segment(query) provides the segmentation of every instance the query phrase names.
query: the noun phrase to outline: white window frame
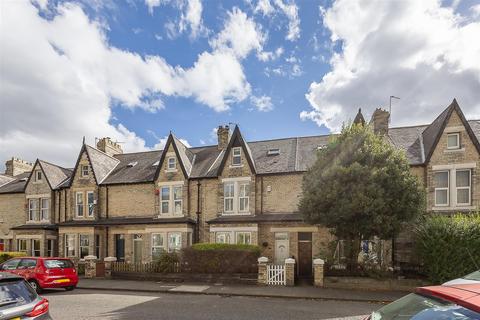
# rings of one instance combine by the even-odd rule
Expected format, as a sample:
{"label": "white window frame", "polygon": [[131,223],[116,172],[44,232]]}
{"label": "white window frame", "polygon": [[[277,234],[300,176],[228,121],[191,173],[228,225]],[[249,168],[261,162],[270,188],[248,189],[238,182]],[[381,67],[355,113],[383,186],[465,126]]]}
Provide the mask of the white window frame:
{"label": "white window frame", "polygon": [[[239,182],[238,185],[238,212],[245,213],[249,212],[249,206],[250,204],[249,199],[250,187],[250,183],[248,182]],[[245,206],[242,211],[241,206],[242,200],[246,200],[246,206]],[[242,197],[242,188],[244,188],[245,193]]]}
{"label": "white window frame", "polygon": [[[28,220],[31,221],[37,221],[38,214],[39,210],[39,199],[37,198],[32,198],[28,199],[28,207],[29,205],[28,212]],[[34,203],[36,203],[36,206],[33,206]]]}
{"label": "white window frame", "polygon": [[[232,241],[233,236],[233,232],[227,231],[218,231],[216,232],[215,233],[215,243],[221,243],[230,244]],[[218,241],[220,237],[221,238],[225,239],[222,242]]]}
{"label": "white window frame", "polygon": [[[92,191],[88,191],[86,192],[87,208],[87,216],[89,217],[93,217],[95,213],[95,199],[94,192]],[[92,195],[92,201],[90,204],[89,199],[90,201],[89,195]],[[91,207],[91,211],[90,209]]]}
{"label": "white window frame", "polygon": [[[41,240],[39,239],[30,239],[30,255],[33,257],[40,257],[41,255]],[[35,250],[35,246],[33,245],[36,243],[38,243],[38,250]],[[39,252],[38,253],[38,255],[35,254],[35,251]]]}
{"label": "white window frame", "polygon": [[[447,136],[447,149],[450,150],[460,149],[460,133],[448,133]],[[456,136],[457,145],[455,146],[449,146],[449,138],[452,136]]]}
{"label": "white window frame", "polygon": [[47,239],[47,243],[46,253],[47,257],[53,257],[54,255],[55,240],[51,239]]}
{"label": "white window frame", "polygon": [[[180,232],[171,232],[167,233],[168,248],[168,252],[173,252],[176,250],[180,250],[182,247],[182,233]],[[171,245],[171,240],[170,242],[171,236],[179,236],[180,242],[178,248],[173,248]]]}
{"label": "white window frame", "polygon": [[[438,207],[448,207],[450,204],[450,171],[448,170],[439,170],[434,172],[434,176],[438,173],[446,173],[447,175],[447,187],[434,187],[434,198],[435,206]],[[446,190],[447,192],[447,200],[446,204],[438,204],[437,201],[437,191],[444,191]]]}
{"label": "white window frame", "polygon": [[[81,165],[81,177],[88,177],[89,175],[89,165]],[[86,171],[85,169],[86,167]]]}
{"label": "white window frame", "polygon": [[[252,234],[251,232],[241,231],[237,231],[239,232],[235,232],[235,244],[251,244],[252,242]],[[249,242],[247,243],[239,243],[239,235],[242,235],[240,234],[247,235],[248,233],[249,238]]]}
{"label": "white window frame", "polygon": [[[241,147],[233,147],[232,150],[232,166],[241,166],[242,164],[242,156]],[[239,163],[235,163],[235,159],[237,158],[239,159]]]}
{"label": "white window frame", "polygon": [[[166,234],[164,233],[152,233],[151,236],[151,250],[152,260],[155,255],[155,253],[154,255],[155,249],[160,249],[160,252],[157,254],[161,255],[162,253],[167,251],[167,243]],[[154,237],[156,236],[160,236],[162,239],[162,245],[155,245],[154,241]]]}
{"label": "white window frame", "polygon": [[[236,183],[234,182],[224,182],[224,213],[232,214],[235,213],[235,187]],[[226,187],[228,186],[233,188],[233,190],[232,195],[227,197],[226,194]],[[231,209],[227,210],[227,200],[230,204],[231,201]]]}
{"label": "white window frame", "polygon": [[[85,209],[84,192],[82,191],[77,191],[75,194],[75,209],[76,217],[81,218],[85,217]],[[82,210],[81,216],[79,213],[79,206],[81,206]],[[78,195],[81,195],[80,200],[81,198],[81,203],[79,203],[79,199]]]}
{"label": "white window frame", "polygon": [[42,171],[40,170],[36,170],[35,173],[35,182],[41,182],[43,177],[42,175]]}
{"label": "white window frame", "polygon": [[[27,239],[17,239],[17,251],[22,252],[27,252]],[[21,246],[20,243],[24,244],[24,246]],[[22,248],[23,247],[25,248]]]}
{"label": "white window frame", "polygon": [[[472,170],[470,169],[459,169],[455,170],[455,177],[456,181],[455,188],[455,195],[456,205],[459,206],[470,206],[471,204],[471,200],[472,196],[471,192],[472,178]],[[457,181],[456,176],[458,172],[462,172],[460,171],[467,171],[469,174],[469,186],[467,187],[458,187],[457,185]],[[462,203],[458,202],[458,190],[468,190],[469,197],[469,201],[466,203]]]}
{"label": "white window frame", "polygon": [[[176,169],[176,157],[172,156],[171,156],[167,158],[167,170],[170,171],[175,171]],[[170,161],[173,160],[173,162]],[[173,166],[170,165],[174,164],[173,165]]]}
{"label": "white window frame", "polygon": [[[41,198],[39,199],[40,205],[40,215],[39,220],[43,221],[47,221],[49,220],[50,202],[50,198]],[[45,208],[44,206],[44,202],[47,204]]]}
{"label": "white window frame", "polygon": [[[76,249],[76,235],[74,234],[65,234],[65,249],[64,256],[67,257],[76,257],[77,250]],[[73,255],[69,255],[69,248],[73,248]],[[72,246],[70,246],[69,240],[72,240]]]}
{"label": "white window frame", "polygon": [[[167,215],[170,216],[183,216],[183,184],[173,184],[171,185],[160,185],[159,199],[160,205],[159,204],[160,215],[163,216]],[[162,189],[168,189],[168,200],[164,200],[162,197]],[[181,190],[181,195],[180,199],[174,199],[175,191],[177,188]],[[175,209],[177,203],[180,203],[180,212],[176,214]],[[165,213],[163,210],[163,206],[164,202],[168,204],[168,209]]]}

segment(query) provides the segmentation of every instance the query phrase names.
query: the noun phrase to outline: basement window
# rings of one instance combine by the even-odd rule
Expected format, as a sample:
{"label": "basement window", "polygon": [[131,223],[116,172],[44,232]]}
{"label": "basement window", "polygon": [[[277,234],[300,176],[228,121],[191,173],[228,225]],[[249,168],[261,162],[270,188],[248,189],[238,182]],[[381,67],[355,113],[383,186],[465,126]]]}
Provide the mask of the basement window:
{"label": "basement window", "polygon": [[278,148],[271,148],[273,149],[268,149],[267,154],[269,156],[279,155],[280,153],[280,149]]}

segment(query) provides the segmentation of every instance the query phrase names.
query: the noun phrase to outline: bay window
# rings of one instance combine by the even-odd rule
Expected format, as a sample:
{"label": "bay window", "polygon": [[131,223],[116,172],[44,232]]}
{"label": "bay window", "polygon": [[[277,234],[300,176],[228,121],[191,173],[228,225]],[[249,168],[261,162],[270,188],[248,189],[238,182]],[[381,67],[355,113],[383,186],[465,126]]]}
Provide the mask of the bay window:
{"label": "bay window", "polygon": [[251,233],[249,232],[236,232],[236,244],[251,244]]}
{"label": "bay window", "polygon": [[164,234],[158,233],[156,234],[152,234],[152,259],[155,260],[159,259],[160,255],[165,251],[165,243]]}
{"label": "bay window", "polygon": [[231,243],[231,233],[229,232],[216,232],[216,243],[227,243],[227,244]]}
{"label": "bay window", "polygon": [[79,242],[80,258],[84,258],[84,257],[89,255],[89,235],[80,235],[79,238]]}
{"label": "bay window", "polygon": [[18,239],[17,242],[17,251],[24,252],[28,251],[27,250],[27,239]]}
{"label": "bay window", "polygon": [[168,233],[168,251],[170,252],[179,251],[181,248],[182,242],[181,237],[181,233],[179,232],[176,232],[172,233]]}
{"label": "bay window", "polygon": [[75,243],[75,235],[71,234],[66,234],[65,237],[65,257],[74,257],[76,256]]}
{"label": "bay window", "polygon": [[38,239],[31,239],[31,254],[32,256],[37,257],[41,256],[40,244],[40,240]]}
{"label": "bay window", "polygon": [[456,173],[456,201],[458,205],[470,205],[471,201],[470,197],[471,193],[471,170],[457,170]]}

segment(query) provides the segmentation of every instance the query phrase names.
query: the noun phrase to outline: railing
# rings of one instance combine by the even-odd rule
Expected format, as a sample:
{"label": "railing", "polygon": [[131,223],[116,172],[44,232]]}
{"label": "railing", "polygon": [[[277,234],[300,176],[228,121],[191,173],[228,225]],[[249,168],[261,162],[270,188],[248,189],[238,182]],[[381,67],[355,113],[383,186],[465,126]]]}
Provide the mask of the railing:
{"label": "railing", "polygon": [[148,273],[177,273],[181,272],[180,263],[176,262],[168,266],[162,265],[156,262],[143,263],[141,262],[134,263],[120,262],[112,262],[112,272],[125,272]]}
{"label": "railing", "polygon": [[268,264],[267,267],[267,284],[270,285],[286,285],[286,278],[285,265],[278,265]]}

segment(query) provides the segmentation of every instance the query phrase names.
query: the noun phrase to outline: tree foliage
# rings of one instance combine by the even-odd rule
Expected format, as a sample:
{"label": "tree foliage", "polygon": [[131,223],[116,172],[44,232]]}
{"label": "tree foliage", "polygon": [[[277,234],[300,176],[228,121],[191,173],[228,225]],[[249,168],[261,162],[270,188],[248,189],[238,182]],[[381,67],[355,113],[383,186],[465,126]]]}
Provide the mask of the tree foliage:
{"label": "tree foliage", "polygon": [[342,133],[333,137],[326,147],[318,151],[317,160],[304,176],[303,183],[303,196],[300,202],[300,209],[306,221],[313,224],[320,224],[330,228],[332,233],[340,239],[351,240],[370,239],[375,236],[385,239],[389,239],[400,230],[403,223],[413,220],[424,211],[425,193],[418,180],[410,171],[409,164],[403,151],[397,149],[389,142],[387,137],[376,135],[369,126],[355,125],[343,127]]}

